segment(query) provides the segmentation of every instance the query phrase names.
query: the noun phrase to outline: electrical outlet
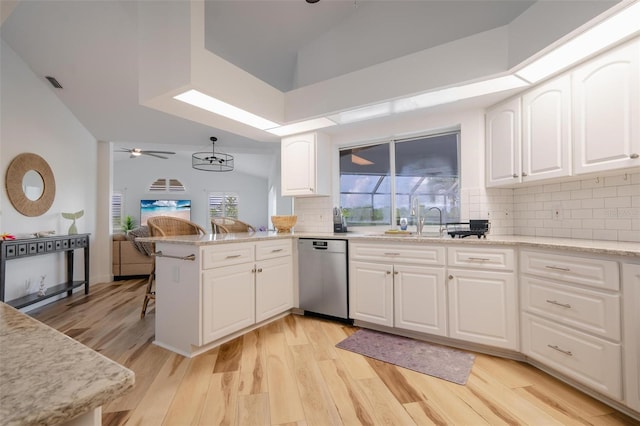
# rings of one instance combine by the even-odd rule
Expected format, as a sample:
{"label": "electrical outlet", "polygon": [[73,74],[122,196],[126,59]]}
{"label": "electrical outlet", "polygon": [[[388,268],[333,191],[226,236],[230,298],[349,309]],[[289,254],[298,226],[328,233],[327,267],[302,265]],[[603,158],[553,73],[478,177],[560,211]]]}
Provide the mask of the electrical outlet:
{"label": "electrical outlet", "polygon": [[561,206],[559,205],[554,205],[552,211],[552,219],[554,220],[558,220],[562,219],[562,213]]}

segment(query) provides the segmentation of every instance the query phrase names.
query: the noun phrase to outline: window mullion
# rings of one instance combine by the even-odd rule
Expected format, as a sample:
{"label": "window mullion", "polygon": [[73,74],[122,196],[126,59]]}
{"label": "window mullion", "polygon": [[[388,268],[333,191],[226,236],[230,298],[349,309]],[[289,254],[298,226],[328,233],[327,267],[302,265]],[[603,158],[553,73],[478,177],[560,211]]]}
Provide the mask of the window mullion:
{"label": "window mullion", "polygon": [[390,218],[391,222],[391,227],[394,228],[397,222],[396,213],[396,175],[395,152],[395,141],[391,140],[389,143],[390,169],[390,194],[391,216]]}

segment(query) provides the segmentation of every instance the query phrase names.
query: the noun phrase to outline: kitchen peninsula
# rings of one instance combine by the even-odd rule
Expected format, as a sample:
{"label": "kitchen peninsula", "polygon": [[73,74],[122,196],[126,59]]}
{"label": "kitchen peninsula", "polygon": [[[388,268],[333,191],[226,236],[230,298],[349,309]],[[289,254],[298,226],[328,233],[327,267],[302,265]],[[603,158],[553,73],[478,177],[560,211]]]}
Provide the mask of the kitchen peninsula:
{"label": "kitchen peninsula", "polygon": [[0,417],[2,425],[45,425],[66,424],[75,425],[101,425],[101,407],[132,388],[134,383],[134,373],[91,349],[4,303],[0,303]]}
{"label": "kitchen peninsula", "polygon": [[296,238],[347,239],[349,244],[349,311],[355,325],[525,361],[561,379],[597,398],[637,417],[640,412],[640,340],[635,332],[640,325],[635,304],[640,288],[640,248],[637,243],[538,237],[489,235],[486,239],[469,238],[461,239],[376,234],[288,233],[259,232],[253,233],[195,236],[153,237],[142,239],[155,242],[157,253],[156,344],[186,356],[191,357],[285,315],[297,307]]}

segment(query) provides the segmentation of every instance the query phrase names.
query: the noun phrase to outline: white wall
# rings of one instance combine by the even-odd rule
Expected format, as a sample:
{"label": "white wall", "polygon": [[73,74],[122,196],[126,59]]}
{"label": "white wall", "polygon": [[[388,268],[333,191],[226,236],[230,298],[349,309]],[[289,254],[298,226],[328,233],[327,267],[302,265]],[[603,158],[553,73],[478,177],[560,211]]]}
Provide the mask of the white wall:
{"label": "white wall", "polygon": [[[113,162],[113,190],[123,192],[124,215],[132,215],[138,225],[140,218],[140,199],[190,199],[192,203],[191,219],[209,231],[211,227],[208,217],[208,192],[235,192],[239,194],[239,219],[256,227],[268,225],[268,183],[266,179],[234,171],[230,172],[209,172],[194,170],[191,164],[191,157],[176,155],[166,160],[149,157],[142,157]],[[149,192],[148,188],[157,178],[174,178],[182,182],[187,192]]]}
{"label": "white wall", "polygon": [[[26,217],[15,210],[9,201],[4,189],[0,197],[0,232],[18,234],[49,230],[54,230],[59,234],[66,234],[71,222],[61,217],[60,212],[74,212],[84,209],[85,215],[76,222],[79,233],[92,233],[90,248],[94,248],[102,243],[95,238],[96,230],[97,144],[95,139],[53,93],[52,89],[44,79],[36,76],[8,45],[1,41],[0,80],[1,105],[0,126],[0,164],[3,179],[11,159],[21,153],[31,152],[42,156],[49,164],[55,177],[56,193],[53,204],[47,212],[38,217]],[[26,294],[24,283],[28,278],[34,282],[30,292],[34,292],[41,275],[46,275],[45,282],[51,286],[66,280],[62,253],[16,260],[7,263],[7,276],[6,301]],[[101,262],[96,256],[91,256],[91,283],[96,282],[110,266],[108,261]],[[81,279],[83,266],[82,251],[77,251],[75,259],[76,269],[74,278]]]}

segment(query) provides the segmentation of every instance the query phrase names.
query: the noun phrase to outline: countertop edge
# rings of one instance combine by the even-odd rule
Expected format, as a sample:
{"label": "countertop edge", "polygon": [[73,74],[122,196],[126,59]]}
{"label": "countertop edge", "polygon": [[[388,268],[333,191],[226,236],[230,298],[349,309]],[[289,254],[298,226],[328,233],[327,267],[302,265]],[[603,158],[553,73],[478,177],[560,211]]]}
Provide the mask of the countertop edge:
{"label": "countertop edge", "polygon": [[262,232],[217,235],[193,236],[155,237],[138,238],[138,240],[158,243],[175,244],[185,244],[197,246],[205,246],[219,244],[260,241],[288,238],[294,239],[298,238],[343,239],[351,241],[384,242],[394,242],[421,244],[475,245],[500,245],[567,250],[585,253],[620,256],[631,258],[640,258],[640,243],[597,240],[589,240],[547,237],[535,237],[511,235],[490,235],[486,238],[451,238],[447,236],[441,238],[421,237],[412,235],[406,236],[360,233],[349,233],[343,234],[331,233],[298,232],[286,233]]}

